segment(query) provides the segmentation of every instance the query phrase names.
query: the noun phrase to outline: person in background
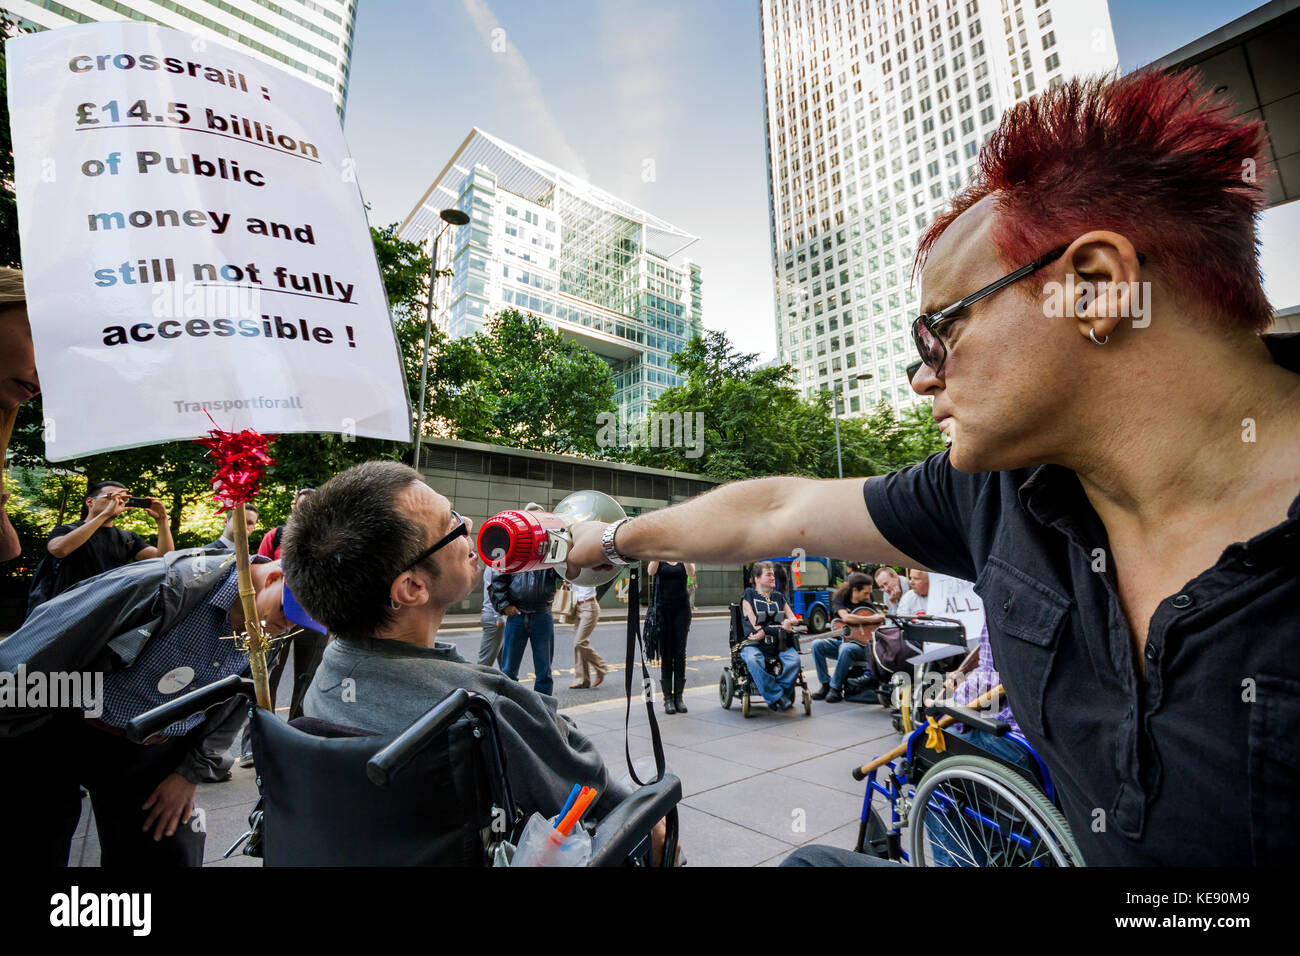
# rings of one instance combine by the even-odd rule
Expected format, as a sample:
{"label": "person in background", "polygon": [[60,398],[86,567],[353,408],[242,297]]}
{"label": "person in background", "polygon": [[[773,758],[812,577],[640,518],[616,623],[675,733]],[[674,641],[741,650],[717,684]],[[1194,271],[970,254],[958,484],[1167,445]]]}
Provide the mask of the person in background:
{"label": "person in background", "polygon": [[538,693],[549,695],[553,692],[554,619],[552,613],[552,603],[560,577],[549,568],[513,574],[498,574],[490,585],[491,603],[506,618],[504,641],[501,656],[501,670],[513,680],[517,680],[525,647],[531,643],[536,676],[534,688]]}
{"label": "person in background", "polygon": [[53,582],[49,597],[55,597],[83,581],[132,562],[163,556],[175,549],[165,507],[159,499],[149,498],[148,513],[157,525],[157,545],[152,545],[138,534],[116,527],[114,522],[128,507],[129,492],[121,482],[106,480],[93,483],[88,487],[79,522],[61,525],[50,533],[46,545],[47,552],[57,563],[53,570]]}
{"label": "person in background", "polygon": [[[280,646],[268,677],[269,686],[272,702],[276,699],[278,687],[292,651],[294,663],[294,684],[290,703],[289,720],[302,715],[302,702],[320,660],[328,637],[309,629],[302,629],[290,640],[291,646]],[[280,524],[264,535],[257,550],[258,554],[271,560],[279,560],[281,555],[281,543],[285,525]],[[239,766],[245,768],[253,766],[250,729],[246,724],[240,737]],[[291,515],[315,490],[309,487],[296,491],[291,506]],[[229,518],[223,538],[232,539]],[[250,536],[256,521],[249,521]]]}
{"label": "person in background", "polygon": [[[232,509],[227,515],[222,533],[218,538],[206,545],[206,549],[232,552],[235,550],[234,541],[235,534],[234,527],[234,513]],[[256,528],[259,518],[259,512],[256,506],[248,502],[245,506],[245,516],[247,533],[250,538]]]}
{"label": "person in background", "polygon": [[[601,684],[609,670],[607,663],[591,646],[590,638],[600,617],[596,588],[573,584],[572,588],[576,619],[574,637],[575,659],[575,682],[569,689],[595,688]],[[593,669],[596,673],[594,682],[590,680],[590,673]]]}
{"label": "person in background", "polygon": [[[104,868],[202,866],[205,828],[191,823],[196,785],[211,776],[210,754],[225,752],[238,729],[231,719],[242,703],[236,699],[167,727],[143,743],[128,742],[123,729],[129,720],[184,693],[247,670],[249,658],[228,635],[242,630],[244,619],[233,555],[214,558],[199,551],[179,551],[158,560],[128,562],[38,606],[19,629],[0,643],[0,672],[94,673],[102,676],[102,694],[73,710],[46,706],[0,707],[0,766],[22,770],[8,775],[0,792],[0,819],[10,821],[3,852],[6,860],[29,866],[66,866],[81,810],[79,784],[89,790]],[[283,581],[279,564],[258,557],[250,569],[257,613],[272,635],[290,627],[282,608]]]}
{"label": "person in background", "polygon": [[40,393],[40,384],[36,367],[21,270],[0,267],[0,563],[20,556],[21,548],[17,534],[7,515],[7,505],[11,494],[6,487],[3,468],[8,446],[17,417],[19,405]]}
{"label": "person in background", "polygon": [[[256,552],[273,560],[279,560],[281,552],[281,543],[284,526],[283,524],[275,527],[263,537]],[[309,487],[296,491],[291,507],[291,514],[315,490]]]}
{"label": "person in background", "polygon": [[[754,685],[771,709],[778,711],[789,710],[792,706],[793,690],[800,665],[798,652],[791,646],[779,651],[777,644],[764,642],[743,647],[740,652]],[[798,622],[784,595],[775,589],[776,583],[775,568],[771,562],[758,562],[752,569],[754,586],[745,590],[741,601],[745,640],[763,641],[765,625],[777,624],[788,631]],[[778,657],[782,663],[782,673],[775,678],[765,670],[765,660],[767,656]]]}
{"label": "person in background", "polygon": [[902,578],[894,568],[884,565],[877,569],[874,576],[877,586],[881,588],[885,598],[888,613],[897,613],[900,601],[904,593],[910,590],[908,582]]}
{"label": "person in background", "polygon": [[[843,699],[844,684],[850,670],[857,663],[868,664],[868,674],[871,670],[869,665],[870,653],[868,646],[858,640],[831,636],[815,640],[811,646],[811,654],[821,685],[818,691],[811,696],[815,699],[837,704]],[[855,609],[867,604],[871,596],[871,578],[861,573],[853,573],[844,585],[839,588],[832,597],[831,609],[834,622],[844,626],[869,625],[873,634],[874,628],[886,619],[879,612],[855,613]],[[826,659],[836,659],[835,674],[828,674]]]}
{"label": "person in background", "polygon": [[500,659],[504,636],[505,617],[494,608],[491,601],[490,585],[498,573],[490,567],[485,566],[482,577],[482,585],[483,595],[480,618],[482,630],[482,636],[476,661],[481,665],[490,667],[497,666]]}
{"label": "person in background", "polygon": [[908,571],[908,580],[910,587],[899,600],[897,614],[902,616],[913,615],[927,612],[930,583],[928,571],[913,568]]}
{"label": "person in background", "polygon": [[665,714],[689,712],[682,697],[685,681],[686,644],[691,621],[690,599],[687,590],[687,580],[696,574],[694,563],[650,561],[646,571],[655,581],[654,593],[660,630],[661,682]]}

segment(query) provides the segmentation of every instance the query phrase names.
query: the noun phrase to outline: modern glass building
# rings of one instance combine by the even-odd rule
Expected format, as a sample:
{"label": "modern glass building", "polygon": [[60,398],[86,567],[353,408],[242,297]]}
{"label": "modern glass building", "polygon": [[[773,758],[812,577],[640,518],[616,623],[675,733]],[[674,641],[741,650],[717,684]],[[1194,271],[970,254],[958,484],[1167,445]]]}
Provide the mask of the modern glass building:
{"label": "modern glass building", "polygon": [[450,283],[442,283],[435,301],[439,324],[453,338],[477,332],[491,315],[508,307],[537,316],[608,362],[616,381],[618,409],[630,422],[644,418],[652,401],[666,388],[680,382],[668,359],[701,331],[702,280],[699,265],[680,256],[696,237],[518,148],[474,128],[399,228],[399,238],[428,245],[442,226],[438,211],[454,206],[472,217],[468,225],[449,231],[439,247],[439,269],[449,262],[454,275]]}
{"label": "modern glass building", "polygon": [[969,182],[980,146],[1009,106],[1074,74],[1110,72],[1118,63],[1106,0],[761,0],[761,12],[778,358],[795,366],[799,386],[809,395],[822,389],[841,393],[848,414],[869,410],[881,397],[900,409],[915,401],[904,370],[916,358],[909,331],[917,304],[909,273],[918,236],[953,194]]}
{"label": "modern glass building", "polygon": [[132,20],[151,22],[233,44],[250,56],[294,73],[331,94],[342,119],[346,102],[357,0],[183,0],[4,0],[3,7],[25,27],[48,28],[99,21]]}

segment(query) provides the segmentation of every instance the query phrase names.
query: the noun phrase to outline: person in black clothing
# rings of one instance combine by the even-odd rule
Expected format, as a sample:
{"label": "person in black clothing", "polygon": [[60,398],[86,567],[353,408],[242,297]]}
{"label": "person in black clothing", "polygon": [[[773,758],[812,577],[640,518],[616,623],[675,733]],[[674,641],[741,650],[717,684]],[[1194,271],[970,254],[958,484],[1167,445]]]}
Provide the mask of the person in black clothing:
{"label": "person in black clothing", "polygon": [[515,574],[498,574],[489,585],[489,598],[494,608],[506,618],[504,641],[501,653],[501,670],[513,680],[517,680],[525,646],[531,643],[536,676],[533,690],[550,696],[553,690],[554,623],[551,608],[559,578],[552,569],[546,568]]}
{"label": "person in black clothing", "polygon": [[685,682],[685,650],[691,618],[690,598],[687,588],[687,578],[695,576],[696,570],[694,563],[651,561],[646,571],[655,581],[654,599],[660,624],[660,653],[662,664],[661,678],[665,714],[688,713],[682,695]]}
{"label": "person in black clothing", "polygon": [[157,524],[157,546],[152,546],[140,535],[114,526],[115,519],[128,508],[129,491],[121,483],[109,480],[93,483],[88,487],[79,522],[59,526],[50,533],[46,546],[49,555],[57,562],[50,597],[56,596],[85,580],[134,561],[159,557],[175,549],[167,513],[161,501],[151,498],[148,512]]}

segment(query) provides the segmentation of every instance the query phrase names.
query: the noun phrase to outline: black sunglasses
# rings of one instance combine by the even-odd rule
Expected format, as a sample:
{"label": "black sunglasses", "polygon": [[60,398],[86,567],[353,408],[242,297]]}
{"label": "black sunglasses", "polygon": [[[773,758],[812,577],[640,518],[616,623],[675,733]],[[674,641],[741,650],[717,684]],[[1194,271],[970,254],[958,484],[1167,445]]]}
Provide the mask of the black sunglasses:
{"label": "black sunglasses", "polygon": [[457,522],[457,527],[422,552],[402,569],[403,572],[409,570],[460,536],[468,536],[468,526],[466,520],[456,512],[452,510],[451,515]]}
{"label": "black sunglasses", "polygon": [[[954,320],[960,312],[982,299],[1032,274],[1064,254],[1069,246],[1054,249],[975,292],[935,312],[919,315],[912,324],[912,335],[922,363],[930,368],[937,375],[941,371],[947,356],[947,347],[937,332],[944,323]],[[1138,251],[1136,257],[1140,265],[1146,264],[1146,256]],[[915,375],[909,366],[909,382]]]}

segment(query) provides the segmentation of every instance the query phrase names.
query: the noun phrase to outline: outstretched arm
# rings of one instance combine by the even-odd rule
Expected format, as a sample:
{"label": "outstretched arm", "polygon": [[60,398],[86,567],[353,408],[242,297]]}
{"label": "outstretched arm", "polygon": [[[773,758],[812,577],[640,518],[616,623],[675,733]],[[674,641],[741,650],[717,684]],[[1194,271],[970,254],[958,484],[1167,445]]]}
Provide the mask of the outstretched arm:
{"label": "outstretched arm", "polygon": [[[627,558],[645,558],[652,554],[658,559],[717,564],[754,560],[771,554],[792,553],[799,547],[806,553],[834,557],[868,557],[880,563],[918,565],[915,561],[895,550],[878,531],[865,508],[862,479],[823,480],[792,477],[773,477],[732,483],[676,506],[638,516],[619,527],[614,545]],[[571,571],[606,564],[599,538],[605,526],[602,522],[586,522],[573,527],[574,545],[570,555]]]}

